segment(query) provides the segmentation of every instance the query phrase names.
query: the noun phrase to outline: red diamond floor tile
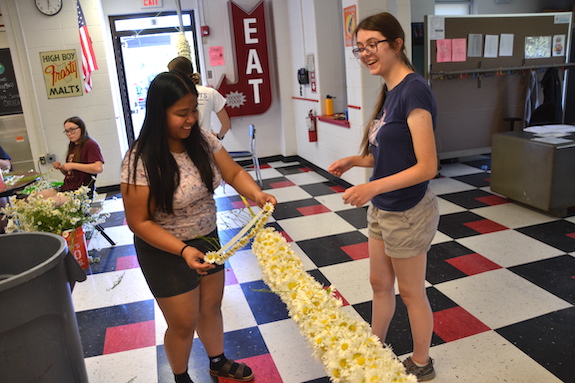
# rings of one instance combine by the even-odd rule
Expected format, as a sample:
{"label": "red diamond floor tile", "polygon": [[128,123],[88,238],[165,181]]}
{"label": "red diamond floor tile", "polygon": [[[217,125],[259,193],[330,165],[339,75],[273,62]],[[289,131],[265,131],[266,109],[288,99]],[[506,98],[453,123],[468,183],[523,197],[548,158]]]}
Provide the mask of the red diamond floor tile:
{"label": "red diamond floor tile", "polygon": [[455,307],[439,311],[433,313],[434,321],[434,332],[446,342],[452,341],[470,336],[490,330],[490,328],[469,313],[461,307]]}
{"label": "red diamond floor tile", "polygon": [[297,208],[298,211],[305,216],[324,213],[331,212],[331,210],[323,205],[312,205],[314,206],[309,206],[301,207]]}
{"label": "red diamond floor tile", "polygon": [[351,245],[342,246],[341,249],[354,260],[364,259],[369,257],[368,248],[368,242],[362,242],[364,243],[360,243]]}
{"label": "red diamond floor tile", "polygon": [[156,343],[155,326],[155,322],[154,320],[107,328],[106,333],[103,354],[108,354],[136,349],[145,347],[154,346]]}
{"label": "red diamond floor tile", "polygon": [[476,198],[477,201],[487,204],[492,206],[502,204],[508,203],[510,202],[506,199],[496,195],[491,195],[493,196],[488,196]]}
{"label": "red diamond floor tile", "polygon": [[344,189],[343,187],[338,185],[339,186],[330,186],[329,188],[337,193],[343,193],[345,191],[345,187]]}
{"label": "red diamond floor tile", "polygon": [[282,181],[280,182],[276,182],[270,183],[269,187],[276,189],[274,188],[279,188],[292,186],[296,186],[296,184],[290,181]]}
{"label": "red diamond floor tile", "polygon": [[474,254],[469,254],[448,259],[445,261],[458,269],[468,275],[472,275],[477,274],[484,272],[501,268],[501,266],[482,256],[476,253],[472,253]]}
{"label": "red diamond floor tile", "polygon": [[139,268],[139,264],[136,255],[131,255],[129,256],[123,256],[118,258],[116,262],[116,266],[115,270],[124,270],[128,269]]}
{"label": "red diamond floor tile", "polygon": [[[242,362],[251,368],[254,373],[254,379],[250,382],[255,383],[268,383],[272,382],[277,383],[282,383],[283,381],[279,372],[270,354],[265,354],[242,359],[235,360],[239,363]],[[218,380],[219,383],[234,383],[238,381],[230,379],[219,377]]]}
{"label": "red diamond floor tile", "polygon": [[508,228],[504,226],[490,220],[485,219],[483,220],[469,222],[462,224],[482,234],[484,234],[498,231],[507,230]]}

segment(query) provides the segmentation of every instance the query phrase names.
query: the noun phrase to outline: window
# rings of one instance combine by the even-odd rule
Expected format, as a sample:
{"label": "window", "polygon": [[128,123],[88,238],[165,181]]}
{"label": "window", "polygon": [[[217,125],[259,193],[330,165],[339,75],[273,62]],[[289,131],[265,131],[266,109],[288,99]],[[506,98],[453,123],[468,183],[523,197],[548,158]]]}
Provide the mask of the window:
{"label": "window", "polygon": [[435,15],[443,15],[447,16],[458,15],[467,15],[471,14],[472,5],[472,1],[435,1]]}

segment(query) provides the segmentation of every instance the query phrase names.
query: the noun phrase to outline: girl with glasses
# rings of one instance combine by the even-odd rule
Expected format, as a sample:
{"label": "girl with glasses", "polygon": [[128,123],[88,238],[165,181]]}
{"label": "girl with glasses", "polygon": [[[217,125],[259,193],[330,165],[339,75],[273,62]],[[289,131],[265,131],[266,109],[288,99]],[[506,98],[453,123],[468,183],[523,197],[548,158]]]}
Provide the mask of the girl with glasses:
{"label": "girl with glasses", "polygon": [[379,98],[363,137],[361,155],[343,158],[330,165],[328,171],[337,177],[354,166],[373,167],[373,172],[369,182],[348,188],[343,195],[344,203],[360,207],[371,201],[368,211],[368,219],[370,267],[370,282],[373,290],[372,331],[384,342],[395,308],[394,280],[398,281],[399,293],[407,308],[413,341],[413,354],[403,362],[408,373],[412,373],[421,381],[430,380],[435,377],[433,362],[429,355],[433,326],[433,318],[425,287],[427,253],[438,226],[439,215],[436,197],[428,188],[428,182],[437,174],[437,160],[434,132],[436,112],[436,103],[430,87],[423,77],[417,74],[405,54],[404,31],[396,18],[386,12],[370,16],[359,23],[354,33],[357,47],[352,52],[374,76],[380,76],[384,81]]}
{"label": "girl with glasses", "polygon": [[93,177],[102,172],[104,161],[100,148],[97,142],[89,136],[84,121],[79,117],[75,116],[69,118],[64,121],[64,130],[63,132],[70,141],[66,155],[66,162],[55,161],[52,166],[60,171],[65,175],[64,183],[59,190],[64,191],[75,190],[82,186],[88,186],[91,190],[90,197],[93,192],[94,186],[94,182]]}

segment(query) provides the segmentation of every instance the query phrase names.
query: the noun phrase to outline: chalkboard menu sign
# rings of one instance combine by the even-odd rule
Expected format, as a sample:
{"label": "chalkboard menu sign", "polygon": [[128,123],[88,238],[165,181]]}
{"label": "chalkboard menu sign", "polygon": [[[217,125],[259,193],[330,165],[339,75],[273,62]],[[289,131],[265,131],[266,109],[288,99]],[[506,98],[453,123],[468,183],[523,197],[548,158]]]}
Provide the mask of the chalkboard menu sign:
{"label": "chalkboard menu sign", "polygon": [[19,94],[13,67],[10,51],[9,49],[0,49],[0,115],[20,114],[23,113]]}

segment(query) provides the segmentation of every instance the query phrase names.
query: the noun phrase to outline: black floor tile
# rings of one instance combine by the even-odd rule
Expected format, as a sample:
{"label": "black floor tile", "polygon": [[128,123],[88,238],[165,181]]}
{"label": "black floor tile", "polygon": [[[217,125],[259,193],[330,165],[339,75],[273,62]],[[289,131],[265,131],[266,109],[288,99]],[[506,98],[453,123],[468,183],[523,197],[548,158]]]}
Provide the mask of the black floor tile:
{"label": "black floor tile", "polygon": [[342,246],[351,245],[364,242],[368,239],[358,231],[335,235],[300,241],[296,243],[314,263],[316,266],[321,267],[349,261],[353,259],[341,249]]}
{"label": "black floor tile", "polygon": [[103,354],[106,332],[106,328],[154,320],[154,300],[147,300],[138,302],[130,303],[91,310],[81,311],[76,313],[80,336],[84,352],[84,357],[89,357]]}
{"label": "black floor tile", "polygon": [[428,266],[426,275],[426,279],[429,283],[436,284],[468,276],[461,271],[445,261],[447,259],[474,253],[474,252],[454,241],[433,244],[428,254]]}
{"label": "black floor tile", "polygon": [[113,271],[115,271],[118,258],[128,256],[136,255],[136,253],[134,245],[118,245],[116,246],[102,249],[98,251],[97,250],[93,250],[89,252],[91,256],[92,255],[99,257],[98,262],[92,263],[87,271],[86,269],[87,274],[95,274]]}
{"label": "black floor tile", "polygon": [[112,212],[108,218],[106,218],[105,222],[101,223],[101,226],[105,228],[110,227],[118,226],[122,226],[124,224],[125,218],[125,214],[122,210],[122,212]]}
{"label": "black floor tile", "polygon": [[347,210],[337,211],[336,214],[358,229],[367,228],[367,207],[363,207],[357,208]]}
{"label": "black floor tile", "polygon": [[293,165],[281,167],[277,167],[274,169],[283,175],[289,175],[302,173],[311,171],[312,170],[303,165],[299,164],[295,165]]}
{"label": "black floor tile", "polygon": [[488,221],[484,218],[471,212],[460,212],[451,214],[441,215],[438,230],[452,238],[457,239],[481,234],[481,233],[469,227],[464,225],[466,223],[482,221]]}
{"label": "black floor tile", "polygon": [[253,314],[258,325],[284,319],[288,319],[289,317],[286,306],[281,300],[262,280],[245,283],[240,285]]}
{"label": "black floor tile", "polygon": [[340,186],[334,182],[330,181],[326,181],[326,182],[310,184],[305,185],[301,185],[300,188],[304,190],[311,195],[315,197],[317,196],[333,194],[338,192],[332,188]]}
{"label": "black floor tile", "polygon": [[564,382],[575,382],[575,307],[565,309],[501,328],[496,331]]}
{"label": "black floor tile", "polygon": [[306,199],[286,202],[282,203],[278,203],[273,213],[273,217],[277,220],[299,217],[304,215],[296,209],[302,207],[314,206],[319,205],[318,201],[312,198]]}
{"label": "black floor tile", "polygon": [[559,297],[575,305],[575,258],[567,255],[547,259],[508,268],[513,272],[532,282]]}
{"label": "black floor tile", "polygon": [[565,252],[575,252],[575,224],[564,220],[559,220],[551,222],[515,229],[518,231],[529,236]]}
{"label": "black floor tile", "polygon": [[463,207],[467,209],[471,209],[489,206],[492,206],[485,202],[481,201],[481,198],[485,198],[494,197],[494,195],[490,193],[486,192],[482,190],[476,189],[477,190],[472,190],[446,194],[442,194],[441,198]]}
{"label": "black floor tile", "polygon": [[482,172],[468,175],[452,177],[454,179],[471,185],[479,188],[489,186],[490,182],[491,174],[487,172]]}

